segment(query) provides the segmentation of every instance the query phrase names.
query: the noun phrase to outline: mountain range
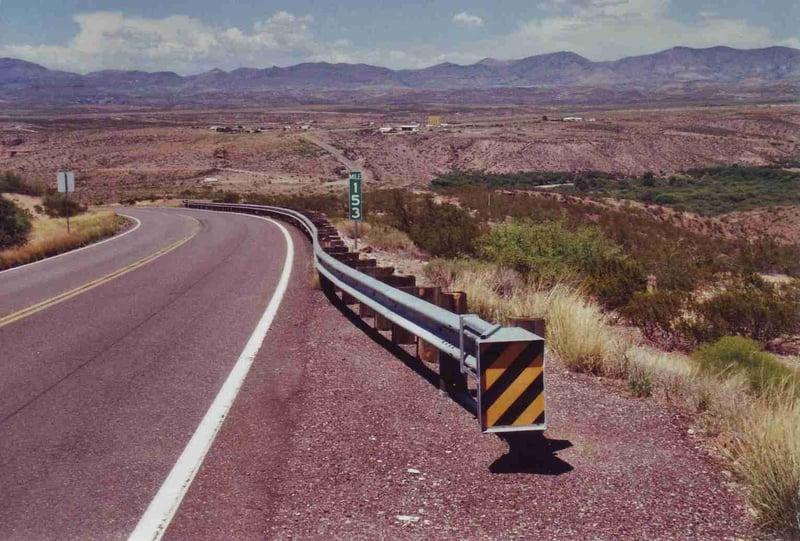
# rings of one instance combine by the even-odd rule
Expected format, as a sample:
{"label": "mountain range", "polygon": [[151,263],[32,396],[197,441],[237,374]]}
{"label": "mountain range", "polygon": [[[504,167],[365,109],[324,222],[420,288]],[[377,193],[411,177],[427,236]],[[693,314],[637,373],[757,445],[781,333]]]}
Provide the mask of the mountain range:
{"label": "mountain range", "polygon": [[29,98],[87,101],[137,96],[181,96],[211,93],[241,94],[263,92],[288,92],[292,93],[358,91],[389,92],[427,90],[553,89],[569,87],[624,88],[631,91],[651,91],[678,85],[713,85],[746,86],[779,84],[800,87],[800,50],[786,47],[774,47],[744,50],[720,46],[702,49],[676,47],[653,54],[628,57],[613,61],[595,62],[571,52],[559,52],[506,61],[487,58],[471,65],[444,63],[421,69],[396,70],[363,64],[305,63],[287,67],[243,68],[227,71],[217,69],[194,75],[182,76],[172,72],[148,72],[128,70],[104,70],[83,75],[62,71],[50,70],[40,65],[12,58],[0,58],[0,98],[11,101]]}

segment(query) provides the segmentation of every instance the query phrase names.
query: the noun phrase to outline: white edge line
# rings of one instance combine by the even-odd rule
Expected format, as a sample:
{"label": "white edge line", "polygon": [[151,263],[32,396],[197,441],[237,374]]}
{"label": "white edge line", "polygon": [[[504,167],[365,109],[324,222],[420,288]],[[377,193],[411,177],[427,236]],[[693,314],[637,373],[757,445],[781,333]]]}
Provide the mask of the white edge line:
{"label": "white edge line", "polygon": [[287,255],[279,282],[269,303],[228,377],[185,448],[129,538],[129,541],[151,541],[161,539],[175,514],[223,423],[250,369],[276,314],[288,286],[294,258],[294,245],[288,230],[281,224],[272,219],[251,216],[272,222],[281,229],[287,244]]}
{"label": "white edge line", "polygon": [[137,230],[141,225],[141,221],[133,216],[121,213],[115,213],[121,216],[134,220],[136,224],[133,228],[119,235],[115,235],[107,239],[72,250],[48,257],[29,263],[1,271],[0,274],[2,274],[33,266],[40,263],[51,261],[58,258],[80,252],[87,249],[96,247],[111,241],[117,240]]}

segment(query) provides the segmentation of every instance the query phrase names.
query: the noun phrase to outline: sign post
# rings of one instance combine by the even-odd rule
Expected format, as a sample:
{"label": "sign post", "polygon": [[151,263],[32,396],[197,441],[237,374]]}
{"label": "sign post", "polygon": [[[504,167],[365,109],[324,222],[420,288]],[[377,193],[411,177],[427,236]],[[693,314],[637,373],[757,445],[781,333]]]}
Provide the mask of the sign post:
{"label": "sign post", "polygon": [[70,192],[75,192],[75,177],[74,172],[65,172],[61,171],[57,173],[57,189],[59,193],[65,193],[64,204],[65,212],[67,220],[67,232],[70,233],[69,210],[68,198]]}
{"label": "sign post", "polygon": [[351,171],[349,177],[349,219],[354,222],[355,252],[358,250],[358,222],[363,220],[363,205],[362,182],[362,173],[359,171]]}

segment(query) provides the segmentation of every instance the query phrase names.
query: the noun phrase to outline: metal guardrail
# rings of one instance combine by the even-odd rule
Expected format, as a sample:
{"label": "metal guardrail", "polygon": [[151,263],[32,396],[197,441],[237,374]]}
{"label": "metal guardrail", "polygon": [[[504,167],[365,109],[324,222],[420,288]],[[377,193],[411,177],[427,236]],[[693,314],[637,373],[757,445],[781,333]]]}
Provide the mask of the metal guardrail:
{"label": "metal guardrail", "polygon": [[[503,327],[486,321],[475,315],[459,315],[380,281],[338,260],[324,250],[320,242],[318,227],[310,217],[297,211],[281,207],[259,205],[184,201],[184,206],[190,208],[234,212],[270,216],[290,222],[306,234],[312,242],[316,269],[332,286],[353,298],[393,324],[424,340],[447,356],[457,360],[462,374],[477,379],[477,408],[483,430],[494,432],[544,430],[544,344],[542,338],[526,330],[516,327]],[[490,410],[494,407],[506,412],[506,420],[517,411],[524,424],[498,424],[491,421],[493,416]],[[510,380],[496,387],[494,395],[490,394],[492,384],[504,379]],[[533,393],[527,403],[520,403],[523,392]],[[541,407],[531,411],[534,399],[539,399]],[[534,385],[532,378],[539,382],[536,391],[529,391]],[[494,400],[487,404],[486,398],[491,396]],[[503,393],[496,392],[502,385]],[[525,417],[522,412],[529,412]]]}

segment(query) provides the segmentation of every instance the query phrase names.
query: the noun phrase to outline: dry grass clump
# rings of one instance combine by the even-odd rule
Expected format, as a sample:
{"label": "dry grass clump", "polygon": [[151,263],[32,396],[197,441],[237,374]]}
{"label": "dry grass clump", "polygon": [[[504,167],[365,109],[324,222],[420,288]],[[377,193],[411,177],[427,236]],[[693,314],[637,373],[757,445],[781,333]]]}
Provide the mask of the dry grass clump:
{"label": "dry grass clump", "polygon": [[733,448],[733,453],[737,470],[750,487],[750,502],[756,513],[757,520],[764,529],[791,539],[800,539],[800,405],[795,401],[785,399],[769,404],[762,404],[751,410],[751,414],[743,420],[739,436]]}
{"label": "dry grass clump", "polygon": [[364,234],[365,241],[370,245],[379,249],[392,250],[412,251],[416,248],[414,244],[407,234],[395,228],[380,224],[375,224],[369,231]]}
{"label": "dry grass clump", "polygon": [[[379,223],[359,222],[358,229],[359,238],[372,247],[385,250],[414,251],[417,247],[406,233],[395,228],[384,224]],[[334,223],[342,235],[351,239],[355,237],[355,223],[351,221],[339,220]]]}
{"label": "dry grass clump", "polygon": [[22,246],[0,251],[0,270],[28,263],[80,247],[116,234],[125,222],[123,218],[110,211],[102,211],[83,214],[70,219],[71,232],[67,235],[65,219],[36,218],[33,222],[33,228],[28,242]]}
{"label": "dry grass clump", "polygon": [[557,284],[549,289],[528,283],[516,272],[489,264],[476,264],[470,261],[448,262],[438,260],[426,267],[426,272],[431,280],[449,289],[466,292],[471,311],[491,320],[504,322],[513,317],[541,317],[547,320],[548,346],[568,368],[602,375],[607,371],[603,364],[612,362],[615,351],[619,349],[619,339],[611,330],[598,306],[579,290],[565,284]]}

